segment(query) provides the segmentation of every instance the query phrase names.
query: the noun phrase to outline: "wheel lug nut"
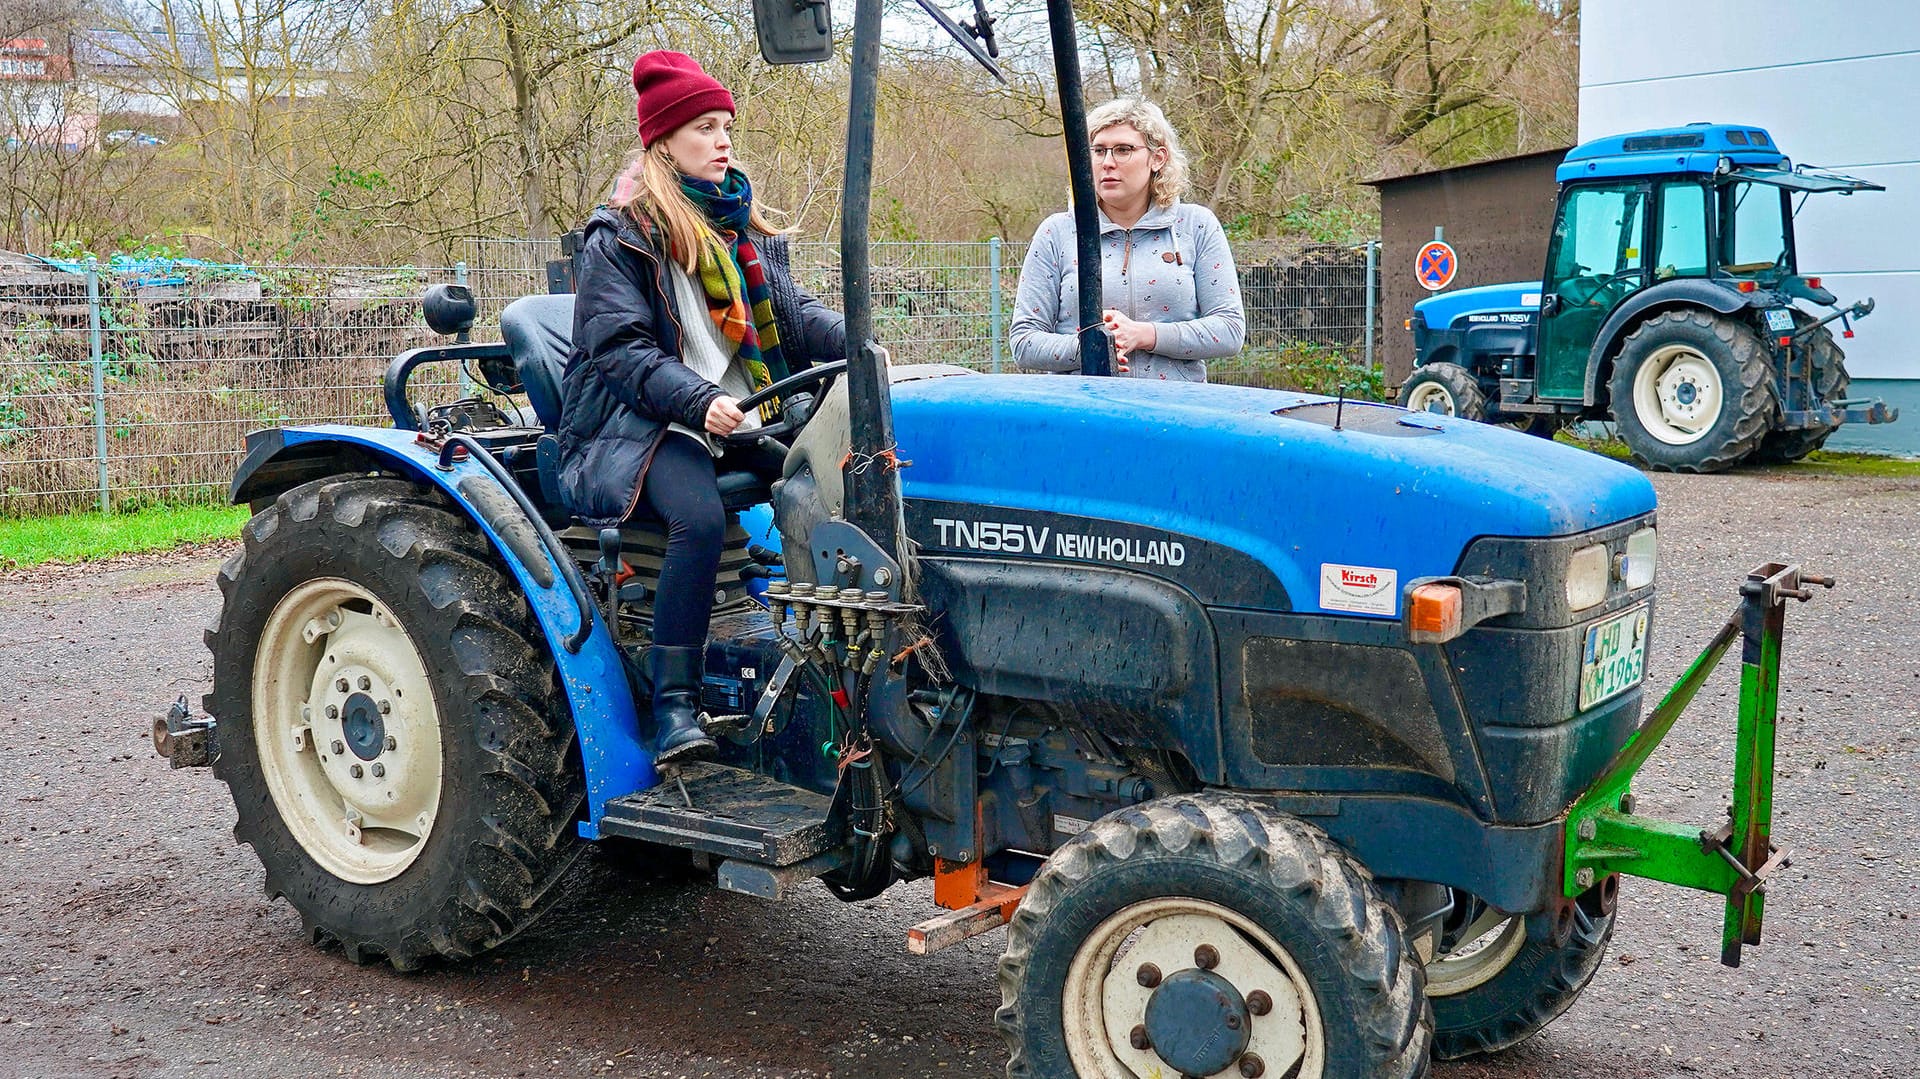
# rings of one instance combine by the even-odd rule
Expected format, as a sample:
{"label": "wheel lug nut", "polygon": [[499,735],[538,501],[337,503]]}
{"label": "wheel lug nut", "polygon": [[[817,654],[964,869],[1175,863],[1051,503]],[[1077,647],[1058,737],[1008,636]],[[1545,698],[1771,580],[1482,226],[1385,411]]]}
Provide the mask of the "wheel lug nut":
{"label": "wheel lug nut", "polygon": [[385,765],[379,763],[375,763],[371,765],[371,774],[376,778],[384,778],[386,773]]}
{"label": "wheel lug nut", "polygon": [[336,680],[335,685],[336,690],[340,692],[348,692],[350,688],[349,682],[346,678],[342,677]]}
{"label": "wheel lug nut", "polygon": [[329,704],[326,708],[326,715],[328,719],[339,719],[339,710],[337,706]]}
{"label": "wheel lug nut", "polygon": [[339,740],[334,740],[331,744],[331,750],[336,755],[344,754],[345,748],[343,741]]}
{"label": "wheel lug nut", "polygon": [[1256,1053],[1246,1053],[1240,1059],[1238,1066],[1239,1074],[1246,1079],[1256,1079],[1264,1073],[1264,1061]]}
{"label": "wheel lug nut", "polygon": [[[391,735],[387,735],[384,741],[384,749],[389,751],[397,749],[397,738]],[[385,711],[384,707],[382,710]]]}
{"label": "wheel lug nut", "polygon": [[1152,988],[1158,986],[1162,978],[1161,970],[1154,964],[1146,962],[1138,968],[1136,973],[1137,983],[1143,987]]}
{"label": "wheel lug nut", "polygon": [[1195,949],[1194,956],[1195,965],[1204,970],[1212,970],[1218,965],[1220,956],[1217,949],[1209,944],[1202,944]]}
{"label": "wheel lug nut", "polygon": [[1246,1004],[1251,1014],[1255,1016],[1263,1016],[1269,1013],[1272,1009],[1273,1004],[1270,996],[1265,990],[1255,990],[1246,997]]}
{"label": "wheel lug nut", "polygon": [[378,709],[381,714],[390,714],[391,710],[391,702],[387,699],[380,699],[377,704]]}
{"label": "wheel lug nut", "polygon": [[363,778],[364,770],[360,764],[355,764],[350,766],[349,772],[351,777],[357,779]]}
{"label": "wheel lug nut", "polygon": [[1129,1038],[1130,1044],[1134,1049],[1144,1051],[1150,1049],[1151,1043],[1145,1025],[1136,1025],[1130,1033]]}
{"label": "wheel lug nut", "polygon": [[358,688],[363,691],[371,689],[371,679],[367,676],[363,675],[358,678]]}

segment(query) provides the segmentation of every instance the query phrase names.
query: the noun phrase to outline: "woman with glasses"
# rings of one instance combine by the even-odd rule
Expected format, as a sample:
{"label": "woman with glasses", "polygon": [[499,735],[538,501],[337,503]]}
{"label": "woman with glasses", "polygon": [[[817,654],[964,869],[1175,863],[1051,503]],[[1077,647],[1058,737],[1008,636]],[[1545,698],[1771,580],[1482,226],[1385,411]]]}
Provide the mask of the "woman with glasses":
{"label": "woman with glasses", "polygon": [[[1180,381],[1205,382],[1207,360],[1235,355],[1243,343],[1245,322],[1232,255],[1219,221],[1208,208],[1179,201],[1187,187],[1185,155],[1161,109],[1145,99],[1120,99],[1096,107],[1088,115],[1101,234],[1103,325],[1115,344],[1115,374]],[[1080,370],[1075,226],[1070,212],[1051,215],[1036,232],[1022,268],[1010,334],[1015,361],[1022,370],[1070,373]]]}

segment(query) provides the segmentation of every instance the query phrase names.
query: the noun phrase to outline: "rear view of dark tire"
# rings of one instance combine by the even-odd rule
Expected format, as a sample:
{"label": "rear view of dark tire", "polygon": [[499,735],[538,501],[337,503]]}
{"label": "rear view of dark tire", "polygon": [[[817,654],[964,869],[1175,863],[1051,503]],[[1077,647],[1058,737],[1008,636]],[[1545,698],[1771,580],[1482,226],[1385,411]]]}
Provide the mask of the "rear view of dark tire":
{"label": "rear view of dark tire", "polygon": [[[1845,399],[1850,387],[1850,377],[1844,366],[1844,355],[1827,327],[1821,327],[1813,332],[1797,351],[1812,363],[1813,383],[1821,402],[1831,403]],[[1822,425],[1810,428],[1772,431],[1765,436],[1755,454],[1755,461],[1776,464],[1796,462],[1823,446],[1837,426]],[[1796,310],[1796,321],[1803,324],[1812,320]]]}
{"label": "rear view of dark tire", "polygon": [[1457,914],[1443,929],[1439,955],[1427,967],[1427,992],[1435,1015],[1434,1057],[1447,1061],[1509,1048],[1540,1030],[1568,1009],[1593,978],[1605,954],[1614,923],[1614,912],[1602,910],[1594,893],[1575,904],[1573,929],[1565,945],[1526,940],[1525,919],[1490,909],[1464,893],[1456,893]]}
{"label": "rear view of dark tire", "polygon": [[438,493],[401,479],[355,476],[319,480],[288,491],[247,523],[243,549],[221,568],[223,609],[206,639],[214,659],[213,689],[203,703],[219,724],[222,751],[214,766],[236,800],[236,839],[252,846],[264,865],[268,897],[286,897],[315,942],[337,941],[355,962],[385,957],[397,969],[412,969],[428,957],[468,957],[495,946],[529,924],[554,897],[554,885],[582,847],[574,829],[584,790],[573,734],[549,659],[518,588],[482,537]]}
{"label": "rear view of dark tire", "polygon": [[1304,1079],[1416,1079],[1429,1073],[1431,1019],[1422,992],[1422,966],[1405,945],[1401,917],[1381,899],[1367,871],[1314,827],[1249,799],[1204,793],[1166,798],[1112,813],[1051,855],[1013,918],[998,975],[1003,999],[995,1019],[1009,1047],[1012,1079],[1107,1079],[1114,1076],[1243,1074]]}
{"label": "rear view of dark tire", "polygon": [[1767,349],[1754,330],[1745,323],[1701,309],[1663,312],[1640,325],[1623,343],[1609,384],[1612,410],[1619,434],[1636,461],[1654,469],[1685,472],[1715,472],[1733,466],[1753,454],[1774,422],[1777,410]]}

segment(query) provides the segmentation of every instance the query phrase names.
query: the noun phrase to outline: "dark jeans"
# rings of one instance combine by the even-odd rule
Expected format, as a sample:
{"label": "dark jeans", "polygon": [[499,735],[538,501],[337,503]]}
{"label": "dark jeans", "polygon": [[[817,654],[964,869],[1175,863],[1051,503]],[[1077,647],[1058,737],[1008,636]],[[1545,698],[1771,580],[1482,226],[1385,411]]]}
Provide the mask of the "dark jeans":
{"label": "dark jeans", "polygon": [[727,515],[721,503],[716,480],[717,472],[750,470],[769,480],[780,476],[781,453],[760,446],[730,447],[719,460],[694,440],[676,431],[664,433],[645,474],[641,497],[666,527],[667,547],[654,603],[653,640],[656,646],[689,647],[705,646],[715,594],[715,579],[722,553]]}

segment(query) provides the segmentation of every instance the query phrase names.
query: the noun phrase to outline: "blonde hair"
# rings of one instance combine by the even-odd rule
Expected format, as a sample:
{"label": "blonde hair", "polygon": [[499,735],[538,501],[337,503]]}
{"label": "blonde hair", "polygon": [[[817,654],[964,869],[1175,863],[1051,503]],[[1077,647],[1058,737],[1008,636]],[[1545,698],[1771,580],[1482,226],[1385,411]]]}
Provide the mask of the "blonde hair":
{"label": "blonde hair", "polygon": [[1170,206],[1188,190],[1188,160],[1179,143],[1177,134],[1159,106],[1144,98],[1122,98],[1103,103],[1088,112],[1087,123],[1089,140],[1108,128],[1123,125],[1133,126],[1145,140],[1149,150],[1165,149],[1167,159],[1150,181],[1151,202],[1162,208]]}
{"label": "blonde hair", "polygon": [[[634,156],[619,176],[609,204],[641,222],[650,222],[664,232],[669,245],[669,256],[690,274],[695,273],[704,238],[717,234],[705,214],[681,189],[681,172],[667,152],[663,138]],[[750,209],[749,228],[766,236],[780,235],[785,231],[772,223],[757,200]]]}

